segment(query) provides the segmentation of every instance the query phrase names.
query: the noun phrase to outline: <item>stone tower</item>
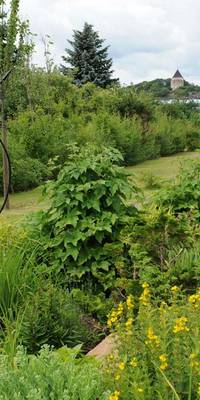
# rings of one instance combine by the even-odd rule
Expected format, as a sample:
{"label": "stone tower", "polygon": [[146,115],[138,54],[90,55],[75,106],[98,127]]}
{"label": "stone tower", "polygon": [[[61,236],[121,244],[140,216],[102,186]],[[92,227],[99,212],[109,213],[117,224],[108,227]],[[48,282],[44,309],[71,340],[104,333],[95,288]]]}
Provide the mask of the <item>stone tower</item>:
{"label": "stone tower", "polygon": [[172,90],[175,90],[179,88],[184,86],[184,79],[180,72],[179,71],[178,69],[171,80],[171,86]]}

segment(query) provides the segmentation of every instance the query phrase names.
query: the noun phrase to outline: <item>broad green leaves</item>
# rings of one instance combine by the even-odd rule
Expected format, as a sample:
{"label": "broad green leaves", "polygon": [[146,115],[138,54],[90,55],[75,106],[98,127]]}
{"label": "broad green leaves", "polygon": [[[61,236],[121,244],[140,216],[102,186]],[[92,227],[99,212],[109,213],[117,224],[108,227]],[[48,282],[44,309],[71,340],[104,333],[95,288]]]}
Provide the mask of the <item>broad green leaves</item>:
{"label": "broad green leaves", "polygon": [[129,184],[123,169],[117,165],[121,160],[121,156],[116,150],[108,149],[103,149],[100,153],[89,147],[79,152],[75,152],[59,174],[57,181],[49,184],[49,193],[52,203],[50,209],[43,213],[41,228],[42,232],[45,236],[45,248],[48,253],[48,262],[58,271],[64,271],[70,281],[87,279],[88,275],[101,283],[104,287],[109,287],[116,274],[112,256],[112,245],[109,252],[106,244],[113,244],[119,240],[119,236],[124,223],[122,218],[129,212],[137,213],[136,207],[129,207],[127,203],[130,198],[132,189]]}

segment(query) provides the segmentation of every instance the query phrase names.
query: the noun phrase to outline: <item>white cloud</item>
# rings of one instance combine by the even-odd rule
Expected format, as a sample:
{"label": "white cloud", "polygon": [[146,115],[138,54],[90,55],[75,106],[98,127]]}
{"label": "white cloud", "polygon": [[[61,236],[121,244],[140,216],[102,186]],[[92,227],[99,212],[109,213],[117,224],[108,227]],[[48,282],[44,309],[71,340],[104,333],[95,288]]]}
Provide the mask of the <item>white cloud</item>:
{"label": "white cloud", "polygon": [[170,77],[178,66],[187,80],[195,82],[200,82],[200,44],[199,40],[200,30],[199,20],[200,10],[200,0],[194,0],[75,0],[33,0],[21,0],[21,14],[30,20],[32,31],[38,34],[37,40],[37,53],[34,60],[40,64],[43,64],[43,48],[41,44],[41,37],[48,33],[54,42],[53,54],[57,63],[61,63],[61,56],[66,46],[66,40],[71,38],[73,29],[81,29],[85,21],[93,24],[95,28],[110,46],[110,53],[113,59],[113,66],[115,70],[115,75],[120,77],[121,81],[125,83],[134,82],[161,77]]}

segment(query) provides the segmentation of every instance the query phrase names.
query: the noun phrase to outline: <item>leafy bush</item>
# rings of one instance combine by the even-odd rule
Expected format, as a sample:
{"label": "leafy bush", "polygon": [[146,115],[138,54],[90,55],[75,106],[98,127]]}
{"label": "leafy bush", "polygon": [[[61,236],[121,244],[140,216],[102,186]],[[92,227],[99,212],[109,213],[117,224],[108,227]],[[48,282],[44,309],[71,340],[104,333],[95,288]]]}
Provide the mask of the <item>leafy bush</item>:
{"label": "leafy bush", "polygon": [[[113,300],[112,298],[108,298],[104,292],[100,292],[99,294],[95,293],[94,294],[91,286],[91,289],[86,291],[79,289],[81,288],[76,288],[71,291],[72,298],[74,303],[89,317],[92,316],[95,320],[100,322],[104,328],[107,320],[107,316],[113,306]],[[102,326],[100,325],[99,329],[102,329]],[[98,334],[98,330],[95,332]],[[96,327],[98,327],[97,324],[96,322]]]}
{"label": "leafy bush", "polygon": [[200,319],[199,315],[200,301],[200,292],[193,294],[187,299],[182,298],[179,288],[176,286],[171,287],[171,296],[170,303],[152,304],[150,297],[150,289],[148,284],[144,282],[142,291],[139,301],[139,312],[135,319],[135,309],[134,298],[129,296],[125,302],[120,304],[110,315],[108,322],[109,326],[114,328],[114,332],[117,333],[117,343],[119,350],[109,357],[109,364],[105,367],[109,370],[108,375],[111,383],[113,381],[113,395],[110,396],[110,400],[115,399],[134,400],[158,400],[162,399],[169,400],[173,399],[182,400],[186,400],[190,399],[195,400],[199,399],[200,392],[199,373],[200,359],[199,342],[200,338],[199,329]]}
{"label": "leafy bush", "polygon": [[200,286],[200,242],[195,240],[194,244],[190,249],[184,248],[186,249],[180,248],[179,252],[175,251],[170,251],[168,255],[168,259],[169,267],[167,279],[169,283],[177,285],[186,291],[190,292],[196,289]]}
{"label": "leafy bush", "polygon": [[[169,252],[173,249],[177,256],[181,248],[186,249],[191,247],[193,242],[193,233],[188,220],[184,217],[178,218],[174,215],[162,207],[158,208],[153,204],[148,210],[144,209],[136,218],[131,218],[127,219],[127,224],[121,232],[120,238],[121,242],[126,246],[126,254],[117,254],[116,263],[121,269],[121,278],[117,284],[127,291],[136,294],[140,285],[140,281],[148,280],[154,290],[154,294],[160,298],[161,297],[168,294],[169,284],[170,280],[169,275],[170,266],[169,259]],[[114,249],[113,254],[114,257]]]}
{"label": "leafy bush", "polygon": [[158,113],[156,121],[152,124],[152,128],[156,136],[157,143],[160,149],[160,155],[163,156],[171,155],[185,150],[187,141],[186,138],[186,121],[179,120],[173,119],[164,114],[164,115]]}
{"label": "leafy bush", "polygon": [[87,283],[88,276],[93,283],[103,284],[104,289],[112,287],[116,272],[115,266],[112,262],[112,250],[109,245],[117,242],[122,227],[124,223],[123,218],[129,213],[137,214],[137,210],[134,206],[128,207],[127,200],[136,188],[129,185],[124,171],[116,165],[122,159],[120,154],[116,151],[109,149],[96,154],[89,148],[72,155],[72,157],[59,174],[57,181],[49,184],[48,190],[52,203],[48,211],[44,211],[41,215],[38,227],[41,233],[45,251],[44,256],[56,274],[64,273],[72,283],[81,280]]}
{"label": "leafy bush", "polygon": [[[11,190],[14,192],[26,191],[41,185],[50,176],[50,172],[47,165],[42,164],[39,160],[21,156],[23,157],[20,159],[15,158],[11,163],[12,169]],[[0,168],[0,193],[4,194],[3,193],[3,174],[1,166]]]}
{"label": "leafy bush", "polygon": [[99,363],[95,360],[90,358],[76,359],[80,347],[70,350],[65,347],[56,352],[51,351],[46,345],[37,356],[27,356],[23,348],[19,348],[12,364],[7,356],[3,355],[0,356],[0,400],[8,399],[19,400],[47,400],[51,399],[68,400],[93,400],[98,398],[100,400],[107,400],[108,396],[104,385],[103,376],[99,367]]}
{"label": "leafy bush", "polygon": [[[22,312],[21,320],[18,337],[18,342],[24,345],[29,353],[36,354],[45,343],[56,348],[62,347],[64,345],[71,347],[84,342],[84,350],[89,349],[98,341],[98,337],[97,332],[92,332],[91,327],[87,326],[86,320],[72,300],[71,296],[63,290],[55,287],[51,284],[43,283],[42,287],[36,290],[29,298]],[[96,333],[96,338],[93,336]]]}
{"label": "leafy bush", "polygon": [[15,160],[12,167],[12,186],[15,190],[16,191],[25,191],[30,189],[41,185],[49,176],[49,174],[48,167],[43,164],[38,160],[36,159],[26,158],[23,160]]}

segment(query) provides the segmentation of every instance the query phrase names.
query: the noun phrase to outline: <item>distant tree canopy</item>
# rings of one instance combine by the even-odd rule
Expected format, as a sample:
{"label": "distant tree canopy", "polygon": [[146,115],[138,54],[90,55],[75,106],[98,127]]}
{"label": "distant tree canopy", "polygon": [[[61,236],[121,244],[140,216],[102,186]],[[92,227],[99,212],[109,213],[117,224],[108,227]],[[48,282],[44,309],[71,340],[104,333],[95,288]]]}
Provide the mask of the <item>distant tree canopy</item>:
{"label": "distant tree canopy", "polygon": [[108,50],[109,46],[103,47],[104,39],[100,38],[98,33],[94,30],[92,25],[85,23],[82,31],[74,30],[73,39],[68,41],[72,48],[66,48],[65,51],[67,55],[64,55],[62,58],[65,64],[61,65],[61,69],[64,74],[68,74],[70,68],[65,65],[69,64],[71,65],[75,81],[76,84],[81,85],[90,82],[95,83],[96,85],[104,88],[109,85],[118,81],[117,79],[112,79],[113,70],[111,69],[112,65],[112,59],[108,55]]}

